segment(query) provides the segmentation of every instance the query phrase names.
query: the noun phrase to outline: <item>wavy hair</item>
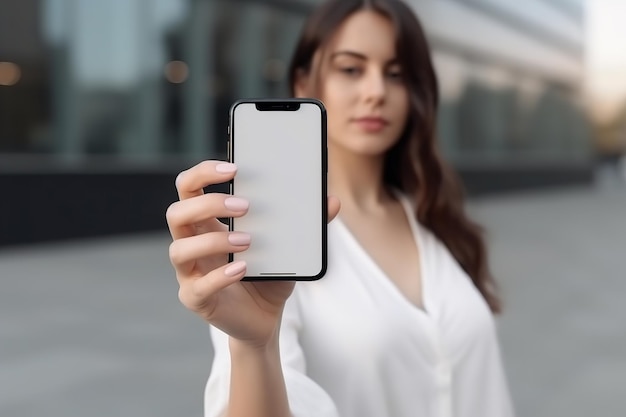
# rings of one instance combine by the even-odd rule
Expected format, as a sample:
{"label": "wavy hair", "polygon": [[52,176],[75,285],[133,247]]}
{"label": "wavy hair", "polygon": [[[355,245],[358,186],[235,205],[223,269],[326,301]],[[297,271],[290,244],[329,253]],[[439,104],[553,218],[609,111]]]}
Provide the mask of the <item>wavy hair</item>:
{"label": "wavy hair", "polygon": [[289,79],[292,96],[299,75],[312,73],[315,53],[322,49],[343,22],[354,13],[361,10],[372,10],[388,18],[393,24],[396,34],[396,56],[402,68],[403,80],[408,91],[410,108],[408,121],[399,141],[385,155],[384,180],[387,185],[397,188],[414,199],[417,220],[434,233],[447,248],[462,268],[470,277],[492,311],[498,314],[501,310],[501,302],[497,293],[496,284],[489,270],[486,246],[481,227],[469,219],[464,210],[464,193],[459,178],[441,157],[436,142],[437,111],[439,103],[438,84],[431,57],[430,49],[421,25],[412,10],[400,0],[330,0],[318,7],[309,17],[303,28],[289,68]]}

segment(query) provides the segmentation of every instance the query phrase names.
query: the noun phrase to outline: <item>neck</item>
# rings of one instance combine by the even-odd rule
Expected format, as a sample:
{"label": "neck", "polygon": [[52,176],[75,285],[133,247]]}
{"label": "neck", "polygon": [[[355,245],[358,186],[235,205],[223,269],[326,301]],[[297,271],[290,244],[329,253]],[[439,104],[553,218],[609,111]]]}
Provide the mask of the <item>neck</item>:
{"label": "neck", "polygon": [[342,211],[346,210],[350,211],[355,210],[361,211],[378,208],[387,202],[390,198],[383,181],[384,156],[370,156],[358,155],[329,144],[328,167],[328,184],[329,194],[337,196],[340,200],[342,205]]}

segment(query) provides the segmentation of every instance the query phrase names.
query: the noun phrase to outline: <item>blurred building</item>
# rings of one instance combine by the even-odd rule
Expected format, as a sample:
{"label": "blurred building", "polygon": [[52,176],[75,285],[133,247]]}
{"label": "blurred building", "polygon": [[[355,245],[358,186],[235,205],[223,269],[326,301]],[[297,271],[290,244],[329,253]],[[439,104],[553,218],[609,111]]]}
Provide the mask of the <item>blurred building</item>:
{"label": "blurred building", "polygon": [[[0,244],[163,228],[164,210],[176,198],[172,180],[178,171],[204,158],[224,158],[229,105],[238,97],[286,96],[286,68],[301,25],[316,0],[0,0],[0,184],[5,193],[0,203]],[[592,139],[582,104],[584,15],[584,0],[411,0],[430,37],[442,92],[439,126],[442,150],[461,174],[470,193],[585,181],[591,178]]]}

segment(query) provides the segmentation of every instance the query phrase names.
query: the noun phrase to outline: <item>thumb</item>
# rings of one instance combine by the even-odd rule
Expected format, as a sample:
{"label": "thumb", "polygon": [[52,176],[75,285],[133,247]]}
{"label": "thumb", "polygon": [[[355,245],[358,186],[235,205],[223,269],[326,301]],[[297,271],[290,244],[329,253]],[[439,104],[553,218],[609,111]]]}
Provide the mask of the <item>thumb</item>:
{"label": "thumb", "polygon": [[328,196],[327,202],[328,210],[328,222],[332,221],[337,215],[339,213],[341,204],[340,200],[335,196]]}

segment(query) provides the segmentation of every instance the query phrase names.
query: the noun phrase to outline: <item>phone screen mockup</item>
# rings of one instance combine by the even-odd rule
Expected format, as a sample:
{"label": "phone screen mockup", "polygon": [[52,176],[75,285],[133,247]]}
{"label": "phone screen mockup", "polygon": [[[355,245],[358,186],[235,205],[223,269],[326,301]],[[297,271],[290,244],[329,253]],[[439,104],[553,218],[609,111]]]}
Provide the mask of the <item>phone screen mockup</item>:
{"label": "phone screen mockup", "polygon": [[230,125],[229,159],[239,167],[237,173],[231,184],[231,194],[247,199],[251,203],[246,216],[230,219],[229,230],[251,233],[252,242],[248,250],[230,255],[231,261],[245,260],[247,264],[246,280],[313,280],[321,278],[325,274],[327,263],[327,209],[326,112],[322,103],[313,99],[300,99],[270,100],[240,100],[231,106]]}

